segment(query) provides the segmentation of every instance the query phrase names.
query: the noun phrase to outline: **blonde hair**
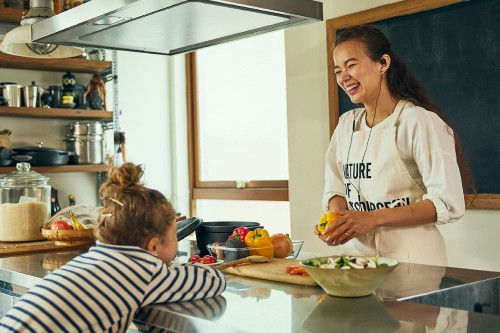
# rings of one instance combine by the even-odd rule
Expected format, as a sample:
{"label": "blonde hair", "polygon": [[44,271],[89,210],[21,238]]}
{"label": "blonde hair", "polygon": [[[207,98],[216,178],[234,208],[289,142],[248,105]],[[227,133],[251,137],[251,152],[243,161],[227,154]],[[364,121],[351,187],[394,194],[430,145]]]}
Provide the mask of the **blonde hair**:
{"label": "blonde hair", "polygon": [[107,181],[102,185],[99,191],[103,204],[100,217],[95,229],[95,235],[96,239],[108,244],[137,246],[144,247],[145,243],[153,236],[163,238],[169,228],[174,226],[176,214],[175,210],[163,194],[158,191],[145,187],[141,181],[142,176],[144,172],[142,166],[131,163],[126,163],[121,166],[110,170]]}

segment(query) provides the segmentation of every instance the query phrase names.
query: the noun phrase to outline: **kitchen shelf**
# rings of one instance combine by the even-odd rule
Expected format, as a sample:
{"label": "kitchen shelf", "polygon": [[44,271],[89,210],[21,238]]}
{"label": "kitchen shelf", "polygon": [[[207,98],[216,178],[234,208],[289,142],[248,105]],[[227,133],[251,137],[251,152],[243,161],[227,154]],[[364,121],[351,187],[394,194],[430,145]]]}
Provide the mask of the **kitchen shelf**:
{"label": "kitchen shelf", "polygon": [[26,9],[3,8],[0,8],[0,22],[16,23],[19,24],[22,18],[23,14],[28,12],[28,10]]}
{"label": "kitchen shelf", "polygon": [[[33,70],[47,72],[65,72],[69,71],[75,73],[99,74],[111,70],[113,65],[112,61],[87,60],[83,57],[79,57],[59,59],[35,58],[22,57],[5,54],[0,52],[0,68],[5,69]],[[36,118],[45,119],[103,120],[113,120],[113,112],[104,110],[90,110],[55,108],[42,108],[12,107],[0,106],[0,117]],[[61,173],[84,172],[94,173],[107,172],[111,167],[106,164],[98,165],[72,165],[50,166],[32,166],[31,170],[44,174],[51,173]],[[0,7],[0,22],[14,23],[19,24],[23,15],[29,11],[25,9],[16,9]],[[0,167],[0,174],[7,174],[16,170],[16,165],[6,167]]]}
{"label": "kitchen shelf", "polygon": [[112,111],[96,110],[68,109],[60,108],[41,108],[19,107],[12,107],[0,106],[0,116],[20,117],[27,118],[41,118],[64,119],[100,120],[112,120]]}
{"label": "kitchen shelf", "polygon": [[2,53],[0,53],[0,68],[19,69],[33,70],[48,71],[65,72],[67,71],[81,73],[100,73],[111,68],[112,66],[112,61],[88,60],[82,57],[74,58],[57,59],[35,58],[20,57]]}
{"label": "kitchen shelf", "polygon": [[[38,172],[43,174],[48,173],[60,173],[83,172],[107,172],[111,166],[102,164],[100,165],[72,165],[50,166],[32,166],[30,170]],[[7,174],[12,172],[16,170],[16,166],[15,165],[11,166],[5,167],[0,167],[0,174]]]}

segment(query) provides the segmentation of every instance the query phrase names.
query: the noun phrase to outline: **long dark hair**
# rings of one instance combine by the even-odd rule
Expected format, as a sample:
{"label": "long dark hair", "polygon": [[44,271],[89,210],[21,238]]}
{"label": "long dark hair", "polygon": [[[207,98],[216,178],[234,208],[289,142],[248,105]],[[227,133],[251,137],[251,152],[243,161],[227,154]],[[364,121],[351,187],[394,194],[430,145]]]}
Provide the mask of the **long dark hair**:
{"label": "long dark hair", "polygon": [[[369,58],[373,61],[379,62],[384,54],[390,55],[391,61],[390,65],[386,72],[388,88],[392,96],[398,99],[403,99],[411,101],[414,105],[422,107],[427,110],[435,113],[445,122],[452,133],[450,124],[446,117],[442,114],[431,100],[426,90],[416,79],[405,63],[393,50],[390,42],[384,33],[377,26],[368,24],[366,25],[359,25],[347,28],[338,34],[333,46],[334,49],[343,42],[355,40],[361,42],[364,46],[365,51]],[[460,171],[464,193],[476,193],[474,179],[461,145],[458,133],[453,131],[457,161]]]}

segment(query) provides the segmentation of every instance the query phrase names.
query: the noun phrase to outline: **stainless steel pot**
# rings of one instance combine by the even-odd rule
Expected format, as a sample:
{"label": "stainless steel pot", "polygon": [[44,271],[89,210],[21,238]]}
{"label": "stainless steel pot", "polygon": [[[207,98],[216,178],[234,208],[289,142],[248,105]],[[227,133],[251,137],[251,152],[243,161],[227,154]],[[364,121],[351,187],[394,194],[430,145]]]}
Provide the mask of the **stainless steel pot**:
{"label": "stainless steel pot", "polygon": [[67,129],[65,141],[68,151],[74,152],[75,156],[75,164],[103,164],[104,160],[104,145],[102,124],[99,122],[75,122],[67,125]]}
{"label": "stainless steel pot", "polygon": [[9,107],[20,107],[21,105],[21,90],[22,86],[14,83],[2,83],[0,84],[0,88],[2,91],[2,95],[7,102]]}
{"label": "stainless steel pot", "polygon": [[89,136],[98,135],[102,135],[103,133],[103,126],[101,122],[94,122],[88,121],[90,122],[74,122],[67,125],[67,134],[70,135],[74,136],[83,135],[91,135]]}

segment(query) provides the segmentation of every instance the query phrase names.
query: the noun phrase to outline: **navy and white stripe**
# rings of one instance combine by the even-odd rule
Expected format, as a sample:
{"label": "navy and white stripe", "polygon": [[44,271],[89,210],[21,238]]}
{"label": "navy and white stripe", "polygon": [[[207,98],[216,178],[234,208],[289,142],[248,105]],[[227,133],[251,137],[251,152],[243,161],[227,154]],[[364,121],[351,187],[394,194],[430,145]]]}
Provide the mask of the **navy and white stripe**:
{"label": "navy and white stripe", "polygon": [[43,279],[40,283],[29,290],[0,321],[0,332],[125,332],[139,309],[149,305],[200,299],[218,296],[224,291],[226,284],[224,275],[216,269],[195,264],[169,267],[154,255],[138,247],[109,245],[98,242],[96,246],[91,248],[88,252],[74,259]]}

